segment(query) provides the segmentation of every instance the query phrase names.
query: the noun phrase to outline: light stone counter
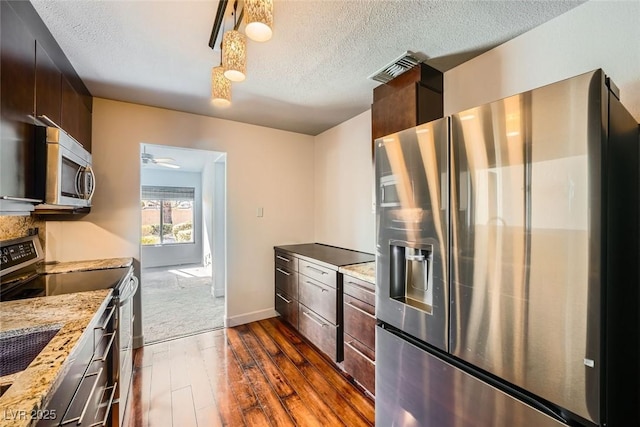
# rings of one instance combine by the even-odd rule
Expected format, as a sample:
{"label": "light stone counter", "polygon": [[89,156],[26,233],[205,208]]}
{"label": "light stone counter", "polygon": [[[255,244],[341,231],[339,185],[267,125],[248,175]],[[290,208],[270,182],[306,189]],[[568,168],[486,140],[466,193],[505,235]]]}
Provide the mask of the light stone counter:
{"label": "light stone counter", "polygon": [[376,278],[375,262],[367,262],[369,263],[354,264],[341,267],[337,270],[341,273],[355,277],[373,284],[375,284]]}
{"label": "light stone counter", "polygon": [[[35,425],[36,421],[31,419],[32,411],[42,410],[69,368],[68,357],[78,344],[83,333],[91,324],[96,314],[102,310],[110,301],[111,289],[93,291],[4,302],[0,302],[0,336],[7,336],[32,331],[38,331],[53,326],[60,327],[59,331],[24,371],[14,375],[15,381],[0,399],[0,426],[7,427],[28,426]],[[64,414],[57,414],[59,420]]]}
{"label": "light stone counter", "polygon": [[51,264],[44,264],[39,272],[48,274],[63,273],[91,270],[110,269],[114,268],[129,267],[132,263],[132,258],[111,258],[109,259],[103,259],[79,261],[67,262],[62,262]]}

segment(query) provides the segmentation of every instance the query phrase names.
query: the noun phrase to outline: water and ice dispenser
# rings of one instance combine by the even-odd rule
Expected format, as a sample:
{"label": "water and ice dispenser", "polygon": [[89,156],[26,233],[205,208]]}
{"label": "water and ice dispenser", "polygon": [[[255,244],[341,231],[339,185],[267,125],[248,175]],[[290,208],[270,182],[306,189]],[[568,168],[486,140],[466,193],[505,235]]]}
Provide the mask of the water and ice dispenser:
{"label": "water and ice dispenser", "polygon": [[431,314],[433,302],[433,245],[391,240],[390,245],[390,268],[391,272],[390,289],[390,298]]}

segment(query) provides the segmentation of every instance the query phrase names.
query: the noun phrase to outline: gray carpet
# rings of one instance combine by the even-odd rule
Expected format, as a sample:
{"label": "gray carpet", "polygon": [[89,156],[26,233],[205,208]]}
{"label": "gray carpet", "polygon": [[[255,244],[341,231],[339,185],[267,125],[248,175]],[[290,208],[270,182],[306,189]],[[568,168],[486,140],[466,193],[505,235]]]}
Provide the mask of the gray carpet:
{"label": "gray carpet", "polygon": [[202,268],[163,267],[161,268],[143,269],[141,279],[144,344],[162,341],[209,330],[222,328],[224,323],[224,297],[214,298],[211,294],[211,278],[208,272]]}

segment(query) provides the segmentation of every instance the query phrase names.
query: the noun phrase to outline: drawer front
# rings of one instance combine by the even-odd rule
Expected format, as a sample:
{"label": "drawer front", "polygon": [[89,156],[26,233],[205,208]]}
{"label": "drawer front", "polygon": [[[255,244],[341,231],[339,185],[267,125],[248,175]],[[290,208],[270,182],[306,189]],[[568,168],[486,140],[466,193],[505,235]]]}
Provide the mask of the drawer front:
{"label": "drawer front", "polygon": [[372,306],[350,296],[344,295],[343,313],[344,321],[344,332],[352,336],[371,349],[375,349],[375,331],[376,327],[375,308]]}
{"label": "drawer front", "polygon": [[336,289],[336,278],[337,274],[335,270],[304,260],[300,259],[298,265],[298,271],[306,276],[316,280],[332,287]]}
{"label": "drawer front", "polygon": [[337,324],[337,293],[336,289],[318,281],[301,275],[299,278],[299,301],[333,324]]}
{"label": "drawer front", "polygon": [[344,275],[343,280],[344,293],[352,296],[375,307],[375,285],[357,278],[348,275]]}
{"label": "drawer front", "polygon": [[298,299],[298,274],[293,270],[278,264],[275,264],[275,287],[282,290],[288,295],[294,298],[294,299]]}
{"label": "drawer front", "polygon": [[298,320],[300,333],[304,336],[323,352],[335,361],[339,361],[337,352],[338,348],[338,328],[311,310],[300,303]]}
{"label": "drawer front", "polygon": [[298,271],[298,258],[288,253],[276,250],[274,256],[276,265],[284,267],[291,271]]}
{"label": "drawer front", "polygon": [[344,351],[344,360],[343,365],[345,370],[355,379],[371,393],[375,394],[375,355],[374,351],[368,348],[349,335],[345,334]]}
{"label": "drawer front", "polygon": [[275,301],[275,308],[277,312],[281,315],[283,319],[293,326],[294,328],[298,329],[298,304],[296,300],[292,297],[288,295],[282,290],[276,288]]}

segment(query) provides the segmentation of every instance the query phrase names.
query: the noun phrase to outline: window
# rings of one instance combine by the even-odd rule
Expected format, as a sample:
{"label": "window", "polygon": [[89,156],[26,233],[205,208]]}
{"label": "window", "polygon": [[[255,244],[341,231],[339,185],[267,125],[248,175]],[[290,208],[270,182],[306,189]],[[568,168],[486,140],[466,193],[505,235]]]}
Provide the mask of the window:
{"label": "window", "polygon": [[142,186],[141,197],[141,222],[142,226],[141,239],[141,245],[166,245],[194,243],[193,227],[194,217],[194,202],[195,188],[189,187]]}

